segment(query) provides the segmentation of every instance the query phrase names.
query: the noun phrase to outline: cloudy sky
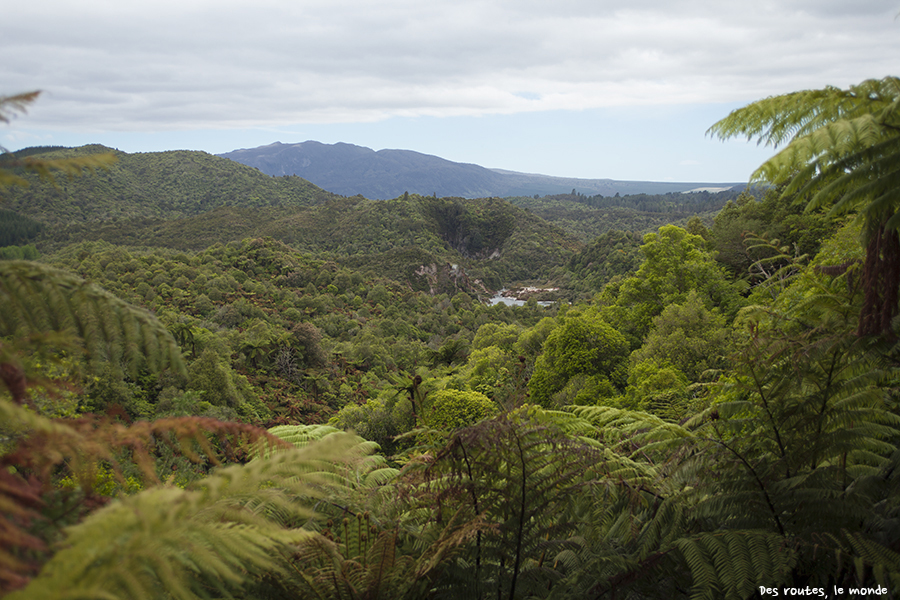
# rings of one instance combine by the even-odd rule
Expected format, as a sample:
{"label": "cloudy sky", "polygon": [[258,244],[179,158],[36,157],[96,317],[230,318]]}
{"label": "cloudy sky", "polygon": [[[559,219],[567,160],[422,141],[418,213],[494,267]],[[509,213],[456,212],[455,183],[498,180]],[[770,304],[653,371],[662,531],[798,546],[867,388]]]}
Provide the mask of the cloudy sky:
{"label": "cloudy sky", "polygon": [[39,88],[45,92],[28,113],[0,129],[0,144],[12,151],[26,146],[101,143],[129,152],[190,148],[218,153],[275,142],[349,142],[373,148],[403,148],[490,167],[571,177],[680,181],[743,181],[773,151],[740,141],[720,142],[704,135],[709,126],[732,110],[764,96],[829,85],[844,87],[868,79],[900,74],[900,0],[378,0],[152,0],[36,0],[6,4],[0,28],[0,96]]}

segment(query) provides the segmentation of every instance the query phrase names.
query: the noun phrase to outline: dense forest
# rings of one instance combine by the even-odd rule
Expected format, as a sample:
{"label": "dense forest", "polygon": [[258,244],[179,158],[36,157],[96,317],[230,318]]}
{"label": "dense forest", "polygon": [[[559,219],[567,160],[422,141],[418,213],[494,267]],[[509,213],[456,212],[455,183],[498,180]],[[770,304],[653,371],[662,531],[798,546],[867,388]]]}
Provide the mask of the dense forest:
{"label": "dense forest", "polygon": [[[716,135],[757,137],[787,146],[751,176],[753,187],[737,192],[602,197],[571,194],[539,198],[442,198],[409,194],[383,201],[333,195],[295,177],[278,178],[198,151],[131,155],[100,147],[32,149],[0,158],[0,468],[0,594],[12,598],[743,598],[772,596],[895,597],[900,589],[900,413],[898,398],[900,246],[896,175],[900,170],[900,81],[891,79],[770,98],[733,113],[710,130]],[[488,301],[503,287],[528,290],[515,305]],[[0,98],[2,119],[34,97]]]}

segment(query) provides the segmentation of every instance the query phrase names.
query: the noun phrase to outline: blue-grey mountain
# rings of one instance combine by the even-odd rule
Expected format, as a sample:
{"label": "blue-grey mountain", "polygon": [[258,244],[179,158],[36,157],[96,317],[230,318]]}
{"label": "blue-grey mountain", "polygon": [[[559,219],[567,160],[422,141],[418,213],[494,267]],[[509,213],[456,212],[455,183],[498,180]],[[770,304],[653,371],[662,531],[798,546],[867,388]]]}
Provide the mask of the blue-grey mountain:
{"label": "blue-grey mountain", "polygon": [[314,141],[292,144],[275,143],[251,149],[241,149],[218,155],[258,169],[264,173],[275,176],[297,175],[328,191],[345,196],[361,195],[370,199],[385,199],[396,198],[406,192],[424,195],[451,196],[468,198],[546,195],[565,193],[575,190],[586,195],[660,194],[706,188],[725,189],[745,184],[736,183],[623,181],[608,179],[585,179],[556,177],[485,168],[479,165],[453,162],[439,157],[408,150],[386,149],[377,151],[348,143],[326,144]]}

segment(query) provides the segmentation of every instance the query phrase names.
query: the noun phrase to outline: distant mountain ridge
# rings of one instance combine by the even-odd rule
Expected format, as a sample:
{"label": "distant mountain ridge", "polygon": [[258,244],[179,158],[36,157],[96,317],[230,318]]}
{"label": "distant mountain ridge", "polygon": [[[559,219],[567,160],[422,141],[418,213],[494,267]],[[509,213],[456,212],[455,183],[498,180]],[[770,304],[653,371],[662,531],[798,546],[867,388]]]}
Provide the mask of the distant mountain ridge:
{"label": "distant mountain ridge", "polygon": [[370,199],[389,199],[398,197],[404,193],[471,198],[549,195],[569,192],[574,189],[583,194],[608,196],[634,194],[657,194],[705,189],[728,189],[745,185],[741,183],[693,182],[652,182],[567,178],[486,168],[475,164],[453,162],[439,157],[408,150],[386,149],[375,151],[369,148],[346,143],[326,144],[314,141],[291,144],[276,143],[249,149],[240,149],[217,155],[258,169],[264,173],[274,176],[297,175],[327,191],[346,196],[361,195]]}

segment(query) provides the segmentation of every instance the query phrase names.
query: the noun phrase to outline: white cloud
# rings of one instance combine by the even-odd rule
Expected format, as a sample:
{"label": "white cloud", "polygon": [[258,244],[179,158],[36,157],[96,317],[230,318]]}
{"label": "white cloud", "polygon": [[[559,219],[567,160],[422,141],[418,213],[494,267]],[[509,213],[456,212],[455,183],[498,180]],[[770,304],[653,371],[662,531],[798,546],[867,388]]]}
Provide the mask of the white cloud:
{"label": "white cloud", "polygon": [[843,85],[892,74],[900,48],[900,23],[895,18],[896,6],[884,1],[790,0],[751,3],[714,0],[633,0],[629,2],[562,0],[552,3],[534,0],[384,0],[377,3],[348,0],[243,2],[194,0],[142,2],[59,0],[18,4],[0,25],[4,93],[43,88],[49,96],[33,110],[29,125],[103,131],[246,127],[290,123],[373,121],[392,116],[510,114],[518,112],[650,104],[746,101],[767,95],[828,84]]}

